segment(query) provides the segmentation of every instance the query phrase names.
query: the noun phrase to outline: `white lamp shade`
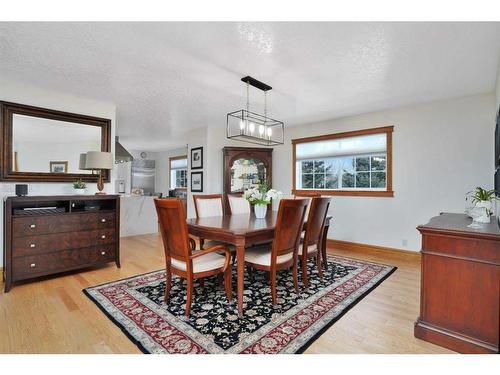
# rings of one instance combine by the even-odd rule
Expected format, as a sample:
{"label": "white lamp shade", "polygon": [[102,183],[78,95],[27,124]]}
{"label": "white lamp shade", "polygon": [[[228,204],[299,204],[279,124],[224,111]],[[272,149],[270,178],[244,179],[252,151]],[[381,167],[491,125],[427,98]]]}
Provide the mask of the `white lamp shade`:
{"label": "white lamp shade", "polygon": [[98,170],[107,169],[113,169],[113,155],[109,152],[90,151],[86,153],[85,169],[94,169]]}

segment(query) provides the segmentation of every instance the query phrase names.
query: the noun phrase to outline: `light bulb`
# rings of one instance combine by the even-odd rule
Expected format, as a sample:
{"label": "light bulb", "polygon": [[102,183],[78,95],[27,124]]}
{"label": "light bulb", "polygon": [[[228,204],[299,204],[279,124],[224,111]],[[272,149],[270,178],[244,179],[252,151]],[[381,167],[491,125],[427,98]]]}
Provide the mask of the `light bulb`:
{"label": "light bulb", "polygon": [[261,136],[265,133],[265,129],[264,125],[259,125],[259,135]]}
{"label": "light bulb", "polygon": [[268,138],[271,138],[272,134],[272,128],[268,127],[267,130],[267,134]]}
{"label": "light bulb", "polygon": [[250,133],[253,133],[255,129],[255,127],[254,123],[250,122],[249,123],[249,129]]}
{"label": "light bulb", "polygon": [[239,123],[240,130],[244,130],[245,126],[245,122],[242,120],[240,120],[240,125]]}

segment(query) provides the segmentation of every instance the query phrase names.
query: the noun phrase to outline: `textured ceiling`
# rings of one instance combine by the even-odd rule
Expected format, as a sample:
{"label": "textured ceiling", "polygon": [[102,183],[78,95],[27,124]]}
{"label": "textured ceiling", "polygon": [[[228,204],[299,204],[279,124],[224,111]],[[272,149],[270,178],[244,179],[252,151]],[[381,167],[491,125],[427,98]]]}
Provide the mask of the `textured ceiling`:
{"label": "textured ceiling", "polygon": [[[284,121],[287,126],[440,99],[493,91],[499,58],[500,28],[498,23],[174,23],[5,23],[0,23],[0,74],[12,79],[71,94],[115,103],[117,107],[117,131],[123,144],[132,149],[160,150],[178,147],[187,141],[185,134],[187,130],[207,126],[225,126],[225,114],[244,106],[245,86],[240,81],[241,76],[250,75],[274,87],[268,97],[270,115]],[[252,104],[261,113],[262,99],[258,92],[251,92]]]}

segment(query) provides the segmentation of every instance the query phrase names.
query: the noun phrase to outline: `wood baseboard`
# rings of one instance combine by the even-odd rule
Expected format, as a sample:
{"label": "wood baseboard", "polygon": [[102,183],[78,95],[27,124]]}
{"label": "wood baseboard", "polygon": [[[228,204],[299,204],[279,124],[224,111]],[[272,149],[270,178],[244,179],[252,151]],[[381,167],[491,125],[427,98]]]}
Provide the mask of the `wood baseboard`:
{"label": "wood baseboard", "polygon": [[418,319],[414,327],[414,333],[415,337],[458,352],[461,353],[475,354],[490,353],[490,354],[499,353],[499,349],[498,347],[464,335],[431,325]]}
{"label": "wood baseboard", "polygon": [[416,259],[419,259],[421,255],[420,252],[399,249],[367,244],[353,242],[340,240],[327,239],[327,245],[336,249],[350,251],[365,253],[370,252],[382,253],[386,254],[404,256],[410,256]]}

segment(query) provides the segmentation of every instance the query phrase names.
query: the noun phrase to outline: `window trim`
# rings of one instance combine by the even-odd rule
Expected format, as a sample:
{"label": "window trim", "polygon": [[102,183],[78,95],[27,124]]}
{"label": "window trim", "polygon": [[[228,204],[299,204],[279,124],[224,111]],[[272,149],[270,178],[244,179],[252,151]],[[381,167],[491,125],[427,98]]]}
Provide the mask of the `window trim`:
{"label": "window trim", "polygon": [[[392,181],[392,169],[393,165],[392,160],[392,135],[394,130],[394,126],[381,127],[344,132],[296,139],[292,139],[292,179],[292,195],[303,193],[308,194],[316,194],[336,196],[361,196],[384,197],[394,197]],[[296,145],[298,144],[352,137],[373,134],[386,134],[387,140],[387,147],[386,152],[387,156],[386,167],[386,190],[359,190],[355,189],[351,190],[346,189],[340,190],[312,189],[296,189]]]}
{"label": "window trim", "polygon": [[[171,177],[172,165],[172,161],[183,159],[188,159],[188,156],[186,155],[181,155],[177,156],[169,157],[169,170],[168,174],[169,180],[169,190],[187,191],[187,187],[176,187],[172,189],[171,186]],[[187,184],[187,179],[188,169],[186,166],[186,182]]]}

